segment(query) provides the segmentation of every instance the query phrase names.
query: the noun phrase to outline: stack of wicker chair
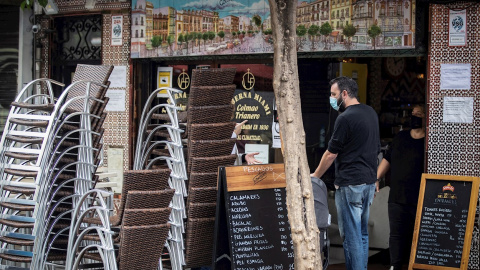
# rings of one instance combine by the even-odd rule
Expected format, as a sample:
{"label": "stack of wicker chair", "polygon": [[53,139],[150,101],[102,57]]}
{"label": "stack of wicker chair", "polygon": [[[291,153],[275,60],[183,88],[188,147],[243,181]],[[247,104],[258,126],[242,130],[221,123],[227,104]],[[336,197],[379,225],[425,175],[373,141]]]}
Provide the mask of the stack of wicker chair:
{"label": "stack of wicker chair", "polygon": [[[159,260],[170,229],[169,219],[171,212],[171,202],[175,191],[169,188],[169,179],[171,171],[166,169],[158,170],[139,170],[125,171],[120,206],[115,216],[108,216],[98,207],[105,204],[102,200],[102,192],[94,190],[81,199],[73,218],[75,225],[71,225],[74,229],[70,231],[69,254],[66,265],[74,269],[99,267],[105,269],[115,269],[118,261],[118,269],[156,269],[160,265]],[[111,230],[116,232],[113,243],[109,243],[104,235]],[[115,258],[114,249],[116,254],[116,259],[104,260],[109,257]],[[80,209],[82,204],[86,206],[84,210]],[[92,224],[89,226],[82,226],[82,224]]]}
{"label": "stack of wicker chair", "polygon": [[217,175],[219,166],[230,166],[234,164],[236,157],[232,152],[236,140],[231,138],[235,125],[232,121],[233,107],[231,103],[236,88],[233,82],[235,74],[235,69],[208,69],[206,70],[193,70],[192,81],[187,109],[188,157],[187,169],[189,176],[188,186],[186,238],[186,267],[195,267],[211,265],[215,216],[217,187]]}
{"label": "stack of wicker chair", "polygon": [[36,80],[25,86],[12,104],[0,145],[0,167],[1,183],[0,187],[1,233],[0,267],[17,266],[21,269],[43,269],[46,264],[55,264],[64,265],[71,215],[79,197],[94,187],[96,179],[94,175],[99,161],[98,156],[101,146],[100,142],[103,133],[102,124],[106,115],[103,111],[108,100],[105,96],[109,84],[108,79],[113,66],[95,66],[79,65],[77,69],[71,85],[63,91],[62,95],[56,100],[53,95],[52,83],[60,84],[47,79]]}

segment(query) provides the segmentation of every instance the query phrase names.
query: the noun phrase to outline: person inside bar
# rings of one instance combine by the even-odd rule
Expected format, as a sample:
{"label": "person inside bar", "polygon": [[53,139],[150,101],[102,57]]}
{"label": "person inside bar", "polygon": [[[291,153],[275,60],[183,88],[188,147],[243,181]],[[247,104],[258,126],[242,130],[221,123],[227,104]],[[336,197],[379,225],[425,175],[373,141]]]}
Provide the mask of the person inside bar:
{"label": "person inside bar", "polygon": [[424,158],[425,132],[424,125],[425,113],[423,105],[417,105],[413,107],[411,119],[411,130],[401,130],[393,140],[391,146],[382,160],[377,171],[377,192],[379,180],[390,170],[391,174],[390,189],[388,205],[388,212],[390,227],[390,235],[389,239],[390,253],[390,270],[400,270],[403,264],[408,263],[409,256],[414,227],[421,177],[423,170]]}

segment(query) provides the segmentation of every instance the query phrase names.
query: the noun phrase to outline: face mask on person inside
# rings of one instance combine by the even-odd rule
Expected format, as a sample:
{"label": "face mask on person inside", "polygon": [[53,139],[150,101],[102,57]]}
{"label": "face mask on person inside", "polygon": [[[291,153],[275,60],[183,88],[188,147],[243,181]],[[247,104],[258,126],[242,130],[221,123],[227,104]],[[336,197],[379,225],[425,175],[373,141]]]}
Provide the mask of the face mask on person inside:
{"label": "face mask on person inside", "polygon": [[331,97],[329,98],[330,104],[334,110],[336,110],[342,112],[346,109],[344,108],[346,107],[342,106],[344,101],[341,96],[341,93],[339,99],[334,98],[336,97]]}
{"label": "face mask on person inside", "polygon": [[411,128],[414,129],[422,128],[423,124],[423,119],[420,117],[413,115],[411,117]]}

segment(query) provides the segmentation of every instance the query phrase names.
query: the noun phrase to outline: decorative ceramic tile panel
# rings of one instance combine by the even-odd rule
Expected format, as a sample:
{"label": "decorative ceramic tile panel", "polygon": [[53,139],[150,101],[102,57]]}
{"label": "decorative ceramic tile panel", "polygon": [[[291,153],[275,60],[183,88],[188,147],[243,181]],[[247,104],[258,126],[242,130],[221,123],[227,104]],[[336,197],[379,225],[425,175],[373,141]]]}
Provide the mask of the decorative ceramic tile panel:
{"label": "decorative ceramic tile panel", "polygon": [[[45,38],[40,38],[40,42],[42,45],[41,54],[40,75],[41,78],[49,78],[49,58],[50,60],[49,53],[50,51],[48,35],[40,35],[40,36]],[[41,28],[43,29],[47,29],[49,28],[50,20],[44,18],[40,20]],[[42,30],[42,34],[43,32],[45,30]]]}
{"label": "decorative ceramic tile panel", "polygon": [[131,2],[129,1],[123,1],[123,2],[108,0],[97,0],[95,4],[95,5],[94,9],[98,10],[115,9],[127,9],[131,8]]}
{"label": "decorative ceramic tile panel", "polygon": [[[428,107],[428,126],[427,153],[428,157],[427,172],[433,174],[439,174],[473,176],[480,176],[480,66],[479,53],[480,47],[479,43],[480,37],[479,32],[480,28],[478,16],[480,12],[480,5],[472,5],[472,2],[458,1],[453,4],[446,5],[434,4],[430,5],[431,11],[431,34],[429,58]],[[461,64],[469,63],[472,65],[471,72],[471,90],[440,90],[440,64],[455,64]],[[443,109],[444,97],[472,97],[474,101],[473,123],[443,123]],[[463,47],[448,47],[449,19],[449,9],[463,9],[467,7],[467,44]],[[478,216],[479,209],[477,205],[477,210],[475,226],[473,233],[471,250],[468,269],[479,269],[479,239]]]}
{"label": "decorative ceramic tile panel", "polygon": [[85,6],[86,0],[57,0],[55,1],[59,7],[77,6]]}
{"label": "decorative ceramic tile panel", "polygon": [[123,10],[131,8],[131,0],[95,0],[93,7],[86,8],[87,0],[53,0],[58,4],[59,13],[67,13],[83,11],[83,12],[87,11],[92,12],[98,11],[117,10]]}
{"label": "decorative ceramic tile panel", "polygon": [[59,11],[59,13],[68,12],[72,12],[76,11],[76,12],[80,11],[84,11],[86,10],[85,6],[86,0],[55,0],[56,4],[57,3]]}
{"label": "decorative ceramic tile panel", "polygon": [[104,124],[105,131],[104,136],[104,143],[105,147],[104,152],[104,166],[108,166],[108,161],[107,150],[109,146],[124,146],[124,169],[127,170],[130,163],[129,157],[132,149],[129,143],[130,137],[130,116],[131,108],[129,107],[130,101],[130,93],[129,89],[130,81],[130,67],[129,63],[130,57],[130,14],[122,14],[120,13],[117,15],[123,15],[123,26],[122,33],[123,45],[119,46],[111,46],[111,31],[112,15],[116,15],[118,14],[107,14],[103,15],[103,28],[102,51],[102,63],[106,65],[122,66],[126,66],[126,88],[115,88],[115,90],[125,90],[125,112],[108,112],[106,120]]}

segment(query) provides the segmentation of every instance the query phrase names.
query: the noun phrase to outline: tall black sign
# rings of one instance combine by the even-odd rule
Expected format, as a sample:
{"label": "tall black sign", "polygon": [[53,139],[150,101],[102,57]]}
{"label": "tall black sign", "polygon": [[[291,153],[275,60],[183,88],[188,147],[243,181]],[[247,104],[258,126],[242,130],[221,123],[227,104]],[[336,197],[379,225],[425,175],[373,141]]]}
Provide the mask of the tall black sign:
{"label": "tall black sign", "polygon": [[286,206],[285,177],[283,164],[271,164],[269,165],[241,166],[220,168],[219,181],[219,197],[217,201],[217,222],[215,230],[214,263],[214,269],[259,270],[286,270],[293,269],[294,257]]}
{"label": "tall black sign", "polygon": [[414,235],[412,246],[412,253],[410,261],[410,267],[414,268],[425,268],[420,265],[430,265],[429,269],[445,269],[442,267],[449,267],[453,269],[467,269],[475,213],[478,195],[479,182],[479,178],[471,177],[436,175],[424,174],[422,178]]}

